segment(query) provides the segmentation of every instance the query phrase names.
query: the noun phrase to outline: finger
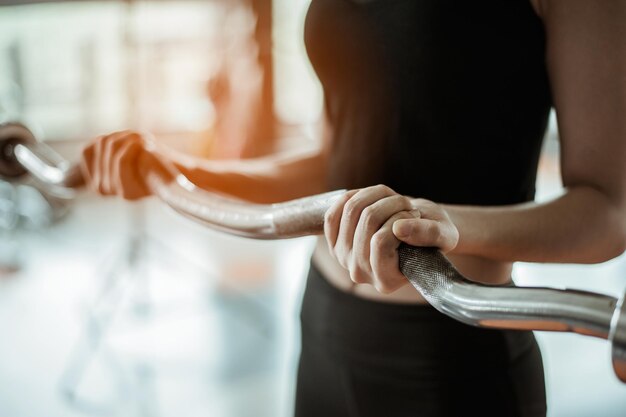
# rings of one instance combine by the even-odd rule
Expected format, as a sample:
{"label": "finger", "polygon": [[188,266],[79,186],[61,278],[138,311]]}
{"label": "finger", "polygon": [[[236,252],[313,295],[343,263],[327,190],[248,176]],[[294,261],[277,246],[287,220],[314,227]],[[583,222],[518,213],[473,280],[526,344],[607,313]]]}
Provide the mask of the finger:
{"label": "finger", "polygon": [[118,187],[119,183],[118,179],[119,171],[119,167],[117,164],[119,161],[118,154],[123,147],[130,142],[139,141],[139,137],[135,132],[129,131],[124,131],[109,136],[106,140],[104,146],[103,168],[104,172],[104,187],[114,194],[118,193]]}
{"label": "finger", "polygon": [[418,219],[398,220],[393,225],[393,232],[396,237],[409,245],[427,247],[438,247],[443,253],[448,252],[454,248],[458,242],[458,230],[450,223],[427,219]]}
{"label": "finger", "polygon": [[113,177],[116,182],[117,193],[125,199],[130,200],[135,200],[146,196],[150,194],[137,168],[139,157],[145,151],[139,141],[129,141],[124,144],[115,157],[113,172]]}
{"label": "finger", "polygon": [[104,171],[105,167],[104,162],[104,153],[105,143],[108,136],[101,136],[95,141],[94,148],[93,178],[94,187],[96,191],[103,195],[109,195],[110,193],[108,189],[105,185],[105,177],[106,173]]}
{"label": "finger", "polygon": [[360,190],[351,198],[344,205],[335,246],[335,252],[339,261],[343,258],[347,264],[352,251],[355,231],[362,213],[364,209],[381,199],[396,194],[393,190],[383,185],[378,185]]}
{"label": "finger", "polygon": [[393,224],[401,219],[406,219],[413,218],[414,214],[404,211],[396,214],[390,218],[385,223],[372,237],[370,244],[370,262],[374,284],[377,290],[382,293],[390,293],[407,284],[406,277],[399,270],[399,261],[397,252],[400,242],[395,236],[392,231]]}
{"label": "finger", "polygon": [[92,142],[84,148],[82,152],[82,156],[80,164],[83,177],[87,186],[92,189],[94,188],[93,177],[94,166],[95,150],[94,151],[95,142]]}
{"label": "finger", "polygon": [[421,213],[420,217],[433,220],[442,220],[446,219],[446,216],[444,210],[442,210],[441,206],[429,200],[423,199],[413,199],[413,208]]}
{"label": "finger", "polygon": [[333,249],[336,243],[342,214],[344,206],[349,199],[359,191],[357,190],[352,190],[347,192],[336,201],[326,212],[324,218],[324,234],[332,256],[335,256]]}
{"label": "finger", "polygon": [[370,242],[373,235],[393,216],[399,212],[408,211],[412,209],[411,201],[407,198],[401,195],[396,194],[377,201],[364,209],[358,222],[355,232],[352,251],[353,257],[357,262],[357,266],[371,274],[370,251]]}

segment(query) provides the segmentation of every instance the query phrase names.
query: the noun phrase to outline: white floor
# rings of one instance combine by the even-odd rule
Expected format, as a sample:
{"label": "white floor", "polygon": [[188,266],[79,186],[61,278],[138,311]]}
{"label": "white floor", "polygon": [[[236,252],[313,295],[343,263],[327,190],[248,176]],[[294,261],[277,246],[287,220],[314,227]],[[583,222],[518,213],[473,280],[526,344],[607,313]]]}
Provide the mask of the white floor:
{"label": "white floor", "polygon": [[[272,242],[259,242],[230,237],[203,229],[171,213],[156,202],[131,206],[117,201],[82,196],[67,218],[46,231],[21,233],[16,239],[23,262],[21,271],[0,279],[0,417],[123,416],[167,417],[224,416],[290,416],[295,368],[299,345],[297,319],[299,299],[312,241],[308,239]],[[575,335],[538,333],[545,360],[551,417],[626,416],[626,385],[619,384],[611,371],[609,343]],[[515,273],[518,284],[581,288],[619,295],[626,285],[626,257],[594,266],[518,264]],[[132,229],[146,231],[132,260]]]}

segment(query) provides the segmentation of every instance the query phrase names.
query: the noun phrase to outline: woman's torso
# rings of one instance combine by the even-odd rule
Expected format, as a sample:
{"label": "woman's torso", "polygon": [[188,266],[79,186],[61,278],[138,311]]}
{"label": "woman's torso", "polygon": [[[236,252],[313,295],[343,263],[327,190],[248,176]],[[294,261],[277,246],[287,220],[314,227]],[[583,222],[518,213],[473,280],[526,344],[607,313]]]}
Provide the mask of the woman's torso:
{"label": "woman's torso", "polygon": [[[305,38],[310,59],[324,88],[326,113],[331,129],[327,184],[330,189],[362,187],[382,183],[405,195],[429,199],[440,203],[482,205],[506,205],[532,200],[539,152],[551,102],[545,64],[545,41],[543,27],[528,0],[461,2],[450,0],[313,0],[307,16]],[[511,265],[472,257],[451,256],[452,260],[462,273],[479,281],[497,284],[509,281]],[[323,241],[316,251],[314,262],[330,281],[344,290],[352,287],[348,274],[329,255]],[[363,285],[353,290],[363,297],[397,301],[420,301],[419,295],[408,286],[390,295],[379,295],[373,287]]]}

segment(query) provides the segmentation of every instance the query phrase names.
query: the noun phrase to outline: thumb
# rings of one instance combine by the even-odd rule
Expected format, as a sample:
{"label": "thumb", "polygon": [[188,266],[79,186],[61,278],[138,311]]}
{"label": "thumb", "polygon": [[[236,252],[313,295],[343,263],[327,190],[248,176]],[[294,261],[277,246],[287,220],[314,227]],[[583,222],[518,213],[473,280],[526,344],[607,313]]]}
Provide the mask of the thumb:
{"label": "thumb", "polygon": [[418,218],[414,219],[404,219],[398,220],[393,224],[392,229],[395,236],[400,240],[412,246],[425,247],[437,247],[444,253],[454,249],[458,241],[458,232],[455,227],[449,224],[440,222],[435,220]]}
{"label": "thumb", "polygon": [[161,181],[167,184],[174,180],[176,174],[171,167],[171,163],[164,158],[149,151],[144,149],[138,157],[137,166],[137,172],[138,176],[142,181],[146,187],[149,187],[149,178],[156,175]]}

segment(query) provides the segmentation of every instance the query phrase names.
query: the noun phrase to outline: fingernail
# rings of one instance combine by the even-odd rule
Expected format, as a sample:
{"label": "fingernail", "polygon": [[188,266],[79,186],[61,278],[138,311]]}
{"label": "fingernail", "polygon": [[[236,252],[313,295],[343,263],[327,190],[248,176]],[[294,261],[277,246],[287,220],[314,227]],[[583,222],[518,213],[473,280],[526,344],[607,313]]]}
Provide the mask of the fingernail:
{"label": "fingernail", "polygon": [[409,236],[411,232],[411,227],[408,221],[404,221],[400,220],[394,223],[393,227],[393,231],[396,236],[400,238],[404,238]]}

